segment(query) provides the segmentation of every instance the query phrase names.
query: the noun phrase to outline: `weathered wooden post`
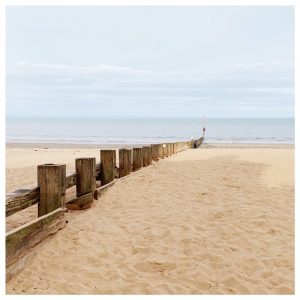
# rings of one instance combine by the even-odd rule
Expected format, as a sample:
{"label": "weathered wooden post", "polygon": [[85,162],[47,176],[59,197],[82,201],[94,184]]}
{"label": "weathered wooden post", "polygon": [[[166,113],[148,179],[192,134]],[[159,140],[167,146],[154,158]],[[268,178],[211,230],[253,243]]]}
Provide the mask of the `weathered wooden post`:
{"label": "weathered wooden post", "polygon": [[96,187],[96,177],[95,179],[96,171],[96,159],[94,158],[78,158],[76,159],[75,160],[76,172],[77,176],[76,187],[76,197],[80,197],[89,193],[93,193]]}
{"label": "weathered wooden post", "polygon": [[171,143],[168,143],[168,155],[171,156],[172,155],[171,148]]}
{"label": "weathered wooden post", "polygon": [[152,162],[151,146],[144,146],[143,149],[143,166],[145,167],[151,164]]}
{"label": "weathered wooden post", "polygon": [[131,173],[131,149],[127,149],[123,148],[124,149],[119,149],[119,177],[123,177]]}
{"label": "weathered wooden post", "polygon": [[38,185],[40,189],[40,200],[38,204],[38,217],[45,215],[61,207],[65,207],[66,197],[66,184],[65,186],[66,178],[66,165],[52,164],[37,165],[37,177]]}
{"label": "weathered wooden post", "polygon": [[69,201],[66,205],[68,209],[73,210],[81,210],[85,209],[90,208],[94,198],[98,199],[97,198],[96,187],[96,158],[77,158],[75,160],[76,174],[77,178],[76,183],[76,199]]}
{"label": "weathered wooden post", "polygon": [[168,153],[167,144],[163,144],[163,151],[164,157],[168,157]]}
{"label": "weathered wooden post", "polygon": [[136,171],[143,167],[143,148],[133,148],[133,171]]}
{"label": "weathered wooden post", "polygon": [[101,186],[102,186],[114,180],[115,176],[116,156],[116,150],[100,150],[101,170],[102,170],[100,178],[101,180]]}
{"label": "weathered wooden post", "polygon": [[158,144],[158,155],[159,159],[163,159],[164,157],[163,148],[163,144]]}
{"label": "weathered wooden post", "polygon": [[151,147],[152,156],[152,160],[157,161],[159,160],[158,150],[159,146],[158,144],[152,144]]}

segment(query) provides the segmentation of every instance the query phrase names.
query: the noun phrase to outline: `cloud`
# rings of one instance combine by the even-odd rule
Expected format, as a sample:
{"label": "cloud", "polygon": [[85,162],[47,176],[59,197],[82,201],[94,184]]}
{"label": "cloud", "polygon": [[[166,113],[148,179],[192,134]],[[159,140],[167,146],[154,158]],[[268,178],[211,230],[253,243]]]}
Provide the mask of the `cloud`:
{"label": "cloud", "polygon": [[241,64],[228,65],[212,72],[199,71],[195,72],[159,70],[148,70],[138,69],[128,66],[121,66],[101,64],[86,66],[54,64],[34,62],[19,62],[7,70],[7,114],[23,113],[26,108],[39,114],[50,115],[57,113],[54,108],[61,107],[60,114],[90,114],[109,115],[122,114],[122,108],[126,105],[126,114],[137,115],[143,114],[157,115],[163,107],[165,115],[185,113],[197,114],[215,111],[216,113],[223,112],[237,114],[238,107],[242,113],[248,112],[253,115],[261,109],[266,113],[274,111],[278,114],[276,107],[284,105],[289,113],[293,114],[294,82],[292,64],[284,62]]}

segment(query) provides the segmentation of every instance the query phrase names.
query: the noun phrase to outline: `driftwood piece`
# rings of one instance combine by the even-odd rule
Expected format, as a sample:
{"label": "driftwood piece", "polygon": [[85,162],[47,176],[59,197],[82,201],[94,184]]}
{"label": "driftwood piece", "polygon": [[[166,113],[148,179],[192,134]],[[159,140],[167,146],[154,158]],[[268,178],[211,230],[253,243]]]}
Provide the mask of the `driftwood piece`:
{"label": "driftwood piece", "polygon": [[[40,193],[39,186],[35,188],[27,191],[20,194],[13,193],[9,195],[7,199],[6,200],[6,217],[10,216],[11,215],[28,207],[38,203],[40,199]],[[15,196],[12,195],[15,194]]]}
{"label": "driftwood piece", "polygon": [[24,265],[24,261],[34,247],[36,245],[49,236],[61,229],[66,225],[66,221],[64,215],[67,209],[63,208],[59,208],[45,215],[44,215],[33,221],[27,223],[17,228],[12,230],[6,234],[6,281],[10,280]]}

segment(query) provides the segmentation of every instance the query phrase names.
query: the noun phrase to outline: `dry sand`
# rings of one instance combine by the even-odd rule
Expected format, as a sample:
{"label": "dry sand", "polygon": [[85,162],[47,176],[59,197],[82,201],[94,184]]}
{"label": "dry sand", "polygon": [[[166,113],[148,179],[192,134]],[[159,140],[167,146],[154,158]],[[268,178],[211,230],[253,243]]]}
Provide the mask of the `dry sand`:
{"label": "dry sand", "polygon": [[[34,257],[23,270],[7,284],[7,294],[30,294],[290,294],[294,292],[294,147],[218,147],[209,145],[196,150],[191,149],[155,163],[120,180],[103,195],[89,210],[82,212],[68,212],[68,226],[36,247]],[[98,158],[99,150],[93,149],[7,149],[7,191],[28,186],[35,186],[37,163],[67,163],[68,172],[74,172],[74,157],[91,156]],[[25,217],[32,216],[34,207],[8,218],[8,225],[17,224]]]}

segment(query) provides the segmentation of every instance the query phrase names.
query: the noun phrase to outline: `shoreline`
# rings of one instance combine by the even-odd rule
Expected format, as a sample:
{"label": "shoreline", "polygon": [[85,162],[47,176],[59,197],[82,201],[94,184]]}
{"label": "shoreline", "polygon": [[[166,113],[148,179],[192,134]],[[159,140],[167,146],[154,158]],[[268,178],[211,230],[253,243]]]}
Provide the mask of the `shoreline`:
{"label": "shoreline", "polygon": [[[145,145],[151,145],[146,143],[142,143],[136,144],[137,143],[127,144],[97,144],[75,143],[34,143],[30,142],[26,143],[22,142],[6,142],[6,149],[29,149],[33,148],[40,149],[115,149],[126,148],[141,147]],[[290,149],[291,148],[295,148],[295,143],[206,143],[204,142],[200,148],[286,148]]]}

